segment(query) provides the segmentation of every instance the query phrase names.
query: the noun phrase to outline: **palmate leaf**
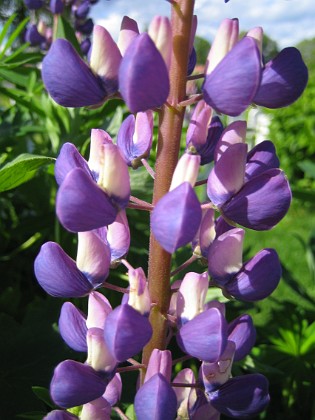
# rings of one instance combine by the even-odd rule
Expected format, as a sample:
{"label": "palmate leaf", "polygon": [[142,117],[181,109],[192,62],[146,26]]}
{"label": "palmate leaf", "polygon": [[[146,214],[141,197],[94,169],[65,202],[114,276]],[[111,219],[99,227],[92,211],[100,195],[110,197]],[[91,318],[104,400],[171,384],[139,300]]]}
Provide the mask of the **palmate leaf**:
{"label": "palmate leaf", "polygon": [[26,182],[35,176],[38,169],[43,166],[48,164],[54,162],[54,158],[28,154],[22,154],[12,161],[7,164],[2,168],[0,170],[0,192],[12,189]]}

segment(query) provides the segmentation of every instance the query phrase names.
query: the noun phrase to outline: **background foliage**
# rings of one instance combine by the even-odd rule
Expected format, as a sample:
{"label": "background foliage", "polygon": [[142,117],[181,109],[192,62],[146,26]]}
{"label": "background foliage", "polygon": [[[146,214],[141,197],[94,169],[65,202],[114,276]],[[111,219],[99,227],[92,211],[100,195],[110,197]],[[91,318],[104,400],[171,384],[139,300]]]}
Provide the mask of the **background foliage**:
{"label": "background foliage", "polygon": [[[55,216],[54,205],[56,186],[53,174],[53,162],[62,144],[67,141],[73,142],[86,157],[91,128],[103,128],[114,138],[126,113],[122,103],[118,100],[107,103],[98,109],[67,109],[56,105],[46,94],[41,80],[39,68],[43,55],[40,51],[31,49],[19,41],[27,21],[13,14],[3,27],[0,37],[0,240],[0,269],[2,273],[0,287],[0,343],[1,348],[0,367],[0,391],[1,395],[0,418],[41,418],[52,407],[47,390],[54,367],[60,360],[81,356],[66,347],[58,333],[57,322],[62,301],[48,296],[38,286],[33,273],[33,262],[42,244],[49,240],[59,242],[68,253],[75,257],[76,245],[74,236],[61,228]],[[246,231],[246,259],[263,247],[275,247],[279,253],[283,266],[283,278],[279,288],[268,300],[254,304],[234,303],[228,305],[228,318],[233,318],[244,312],[251,314],[258,331],[257,343],[251,355],[235,366],[235,374],[239,371],[258,371],[269,377],[272,401],[268,411],[260,417],[274,420],[315,418],[315,409],[312,396],[315,390],[315,308],[314,304],[315,258],[315,167],[314,163],[315,143],[315,40],[307,40],[299,45],[309,66],[310,82],[303,97],[290,108],[266,112],[270,119],[270,138],[275,142],[282,166],[286,171],[292,184],[294,200],[288,216],[271,232]],[[132,235],[130,262],[135,266],[147,268],[148,215],[128,212]],[[134,195],[147,200],[151,197],[152,182],[141,167],[132,174],[132,190]],[[130,380],[130,387],[124,388],[124,409],[132,400],[132,392],[136,378],[134,374]],[[110,282],[125,285],[124,269],[111,272]],[[204,62],[205,41],[198,39],[196,47],[200,64]],[[190,250],[182,249],[174,260],[174,267],[185,259]],[[273,56],[277,48],[275,42],[267,38],[266,51]],[[110,292],[109,297],[118,303],[117,296]],[[82,308],[82,299],[74,302]],[[202,270],[199,265],[189,269]]]}

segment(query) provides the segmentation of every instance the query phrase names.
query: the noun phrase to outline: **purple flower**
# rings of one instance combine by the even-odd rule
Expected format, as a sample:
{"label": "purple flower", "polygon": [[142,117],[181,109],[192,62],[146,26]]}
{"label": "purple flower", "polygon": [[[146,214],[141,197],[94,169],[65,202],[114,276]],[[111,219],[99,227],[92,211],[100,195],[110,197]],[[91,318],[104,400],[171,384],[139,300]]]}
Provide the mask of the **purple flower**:
{"label": "purple flower", "polygon": [[[106,133],[95,130],[92,134],[93,140],[91,147],[90,161],[91,169],[73,145],[66,143],[62,148],[56,162],[56,179],[61,184],[57,194],[56,205],[56,211],[59,219],[64,227],[73,232],[82,232],[109,225],[115,221],[118,211],[126,206],[129,200],[130,186],[128,168],[116,146],[106,138]],[[93,159],[96,153],[94,149],[98,150],[97,159]]]}
{"label": "purple flower", "polygon": [[260,54],[255,40],[250,37],[245,37],[235,45],[206,77],[203,85],[204,101],[217,111],[228,115],[235,116],[240,114],[252,103],[260,83],[261,75]]}
{"label": "purple flower", "polygon": [[149,156],[152,144],[153,126],[153,116],[152,111],[138,112],[135,117],[134,115],[129,115],[122,123],[117,136],[117,145],[121,151],[124,158],[127,164],[135,169],[142,165],[141,159]]}
{"label": "purple flower", "polygon": [[38,32],[36,25],[32,25],[28,27],[25,33],[25,41],[30,43],[31,46],[36,46],[40,45],[45,42],[46,42],[46,38]]}
{"label": "purple flower", "polygon": [[48,242],[44,244],[35,260],[34,268],[36,277],[39,283],[44,289],[48,293],[53,296],[62,297],[77,297],[86,295],[92,290],[103,284],[109,274],[110,258],[110,249],[106,241],[93,230],[88,232],[83,232],[79,234],[78,250],[76,262],[66,254],[58,244],[53,242]]}
{"label": "purple flower", "polygon": [[91,54],[91,68],[84,62],[73,47],[67,40],[61,39],[57,39],[52,45],[43,61],[42,70],[42,75],[45,86],[51,97],[59,104],[66,107],[77,107],[97,105],[102,104],[106,98],[116,92],[118,88],[118,68],[121,60],[121,56],[118,48],[107,31],[96,24],[94,32]]}
{"label": "purple flower", "polygon": [[[213,203],[218,206],[224,217],[243,226],[256,230],[266,230],[270,229],[278,223],[284,216],[288,210],[291,202],[291,191],[287,180],[283,172],[279,169],[272,166],[278,165],[278,160],[273,151],[267,146],[268,151],[259,153],[257,148],[247,160],[246,152],[246,144],[238,143],[229,146],[223,153],[208,177],[207,192],[208,196]],[[249,181],[245,182],[245,176],[247,171]],[[257,176],[251,176],[251,172],[257,174]]]}

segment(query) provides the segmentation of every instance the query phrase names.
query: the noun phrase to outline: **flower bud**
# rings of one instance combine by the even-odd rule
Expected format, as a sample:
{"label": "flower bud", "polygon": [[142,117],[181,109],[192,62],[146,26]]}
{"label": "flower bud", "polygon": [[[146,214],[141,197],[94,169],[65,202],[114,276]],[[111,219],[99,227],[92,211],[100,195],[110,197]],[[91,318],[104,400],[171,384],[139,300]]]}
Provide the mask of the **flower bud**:
{"label": "flower bud", "polygon": [[153,376],[158,373],[164,376],[169,383],[171,379],[172,367],[172,355],[170,351],[168,350],[161,351],[163,350],[154,349],[151,354],[148,365],[146,373],[144,382],[146,382]]}

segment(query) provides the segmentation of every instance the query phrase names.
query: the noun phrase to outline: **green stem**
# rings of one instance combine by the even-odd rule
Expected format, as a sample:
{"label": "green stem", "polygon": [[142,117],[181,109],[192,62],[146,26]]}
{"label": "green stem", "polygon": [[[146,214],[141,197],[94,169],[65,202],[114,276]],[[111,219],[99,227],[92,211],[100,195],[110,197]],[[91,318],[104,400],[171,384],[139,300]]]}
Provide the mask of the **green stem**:
{"label": "green stem", "polygon": [[[189,49],[189,43],[194,6],[194,0],[179,0],[172,3],[172,11],[171,16],[173,49],[170,73],[170,92],[167,103],[162,109],[160,113],[158,143],[153,196],[153,205],[168,192],[174,170],[178,160],[185,108],[179,105],[186,97],[186,86]],[[166,348],[167,328],[167,313],[171,296],[170,287],[171,255],[163,249],[155,239],[151,230],[150,241],[148,278],[150,295],[154,305],[150,314],[150,320],[153,330],[153,335],[150,341],[144,349],[142,363],[147,365],[153,349],[157,348],[162,350]],[[144,376],[142,371],[142,381]]]}

